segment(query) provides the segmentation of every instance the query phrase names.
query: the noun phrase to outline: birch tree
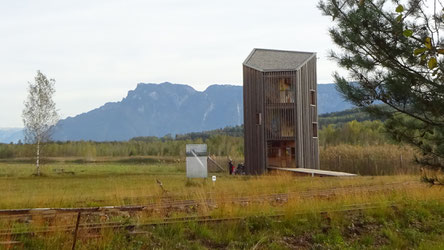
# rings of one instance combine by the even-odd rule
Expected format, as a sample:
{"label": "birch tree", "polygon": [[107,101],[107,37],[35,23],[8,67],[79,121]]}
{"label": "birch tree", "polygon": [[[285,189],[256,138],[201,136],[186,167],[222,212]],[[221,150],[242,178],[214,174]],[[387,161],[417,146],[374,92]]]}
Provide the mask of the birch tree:
{"label": "birch tree", "polygon": [[59,117],[56,108],[55,102],[54,102],[52,97],[55,92],[55,79],[49,79],[38,70],[35,78],[34,83],[28,82],[28,96],[24,103],[25,106],[22,115],[24,126],[25,141],[28,143],[35,144],[36,148],[36,172],[37,176],[40,176],[40,160],[42,144],[50,140],[52,127],[57,123]]}

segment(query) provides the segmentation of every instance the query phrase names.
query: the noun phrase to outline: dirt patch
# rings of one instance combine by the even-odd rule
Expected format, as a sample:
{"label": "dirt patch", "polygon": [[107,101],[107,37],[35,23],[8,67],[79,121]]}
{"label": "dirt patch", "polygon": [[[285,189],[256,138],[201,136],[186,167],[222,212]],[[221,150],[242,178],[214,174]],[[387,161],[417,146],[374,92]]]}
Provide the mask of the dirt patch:
{"label": "dirt patch", "polygon": [[301,235],[289,236],[285,236],[281,238],[280,243],[282,243],[282,244],[290,249],[308,249],[312,248],[313,244],[313,239],[312,234],[308,233],[305,233]]}

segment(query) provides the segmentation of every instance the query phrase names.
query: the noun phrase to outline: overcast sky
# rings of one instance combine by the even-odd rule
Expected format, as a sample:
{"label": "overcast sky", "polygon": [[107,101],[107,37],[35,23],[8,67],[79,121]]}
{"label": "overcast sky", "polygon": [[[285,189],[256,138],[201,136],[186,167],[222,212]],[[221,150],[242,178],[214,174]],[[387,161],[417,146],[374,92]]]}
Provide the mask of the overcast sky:
{"label": "overcast sky", "polygon": [[21,113],[27,93],[27,83],[33,80],[37,70],[56,80],[55,100],[62,118],[86,112],[111,101],[119,101],[140,82],[151,83],[169,82],[187,84],[201,91],[211,84],[227,84],[242,85],[242,63],[253,48],[266,48],[318,52],[318,83],[332,83],[332,73],[337,69],[336,64],[327,58],[327,52],[334,47],[327,33],[332,19],[323,16],[316,7],[317,1],[276,0],[272,1],[250,0],[246,1],[234,0],[215,1],[195,0],[180,1],[176,0],[149,1],[145,0],[100,1],[21,0],[17,1],[1,1],[0,17],[0,127],[22,127]]}

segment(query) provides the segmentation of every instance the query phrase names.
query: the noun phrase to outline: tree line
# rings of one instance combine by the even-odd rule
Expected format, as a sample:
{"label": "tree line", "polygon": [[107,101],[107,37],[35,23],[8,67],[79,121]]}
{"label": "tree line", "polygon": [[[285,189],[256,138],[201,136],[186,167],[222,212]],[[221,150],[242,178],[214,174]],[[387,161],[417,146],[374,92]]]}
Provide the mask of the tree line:
{"label": "tree line", "polygon": [[[154,138],[152,137],[148,140],[133,140],[118,142],[71,141],[63,142],[51,142],[45,143],[42,149],[42,155],[45,157],[80,157],[90,159],[97,157],[117,157],[140,156],[178,156],[185,157],[185,144],[196,144],[207,143],[210,154],[219,155],[228,155],[236,157],[243,156],[243,138],[224,135],[215,135],[205,139],[200,138],[192,139],[177,139]],[[31,144],[0,144],[0,158],[26,158],[35,156],[35,146]]]}
{"label": "tree line", "polygon": [[[185,145],[205,143],[208,145],[209,154],[213,155],[222,156],[243,157],[244,148],[243,133],[243,126],[235,126],[222,129],[197,133],[193,133],[178,135],[174,138],[172,136],[156,137],[152,136],[146,137],[136,137],[128,141],[103,142],[85,141],[49,142],[44,144],[42,151],[45,157],[81,157],[85,158],[104,157],[152,156],[174,156],[185,157]],[[325,126],[319,130],[320,144],[321,147],[333,146],[344,144],[365,146],[370,145],[380,145],[389,143],[391,144],[395,143],[385,134],[384,125],[381,121],[369,121],[359,122],[355,120],[346,123],[332,124]],[[35,156],[35,147],[30,144],[0,144],[0,158],[25,158]]]}

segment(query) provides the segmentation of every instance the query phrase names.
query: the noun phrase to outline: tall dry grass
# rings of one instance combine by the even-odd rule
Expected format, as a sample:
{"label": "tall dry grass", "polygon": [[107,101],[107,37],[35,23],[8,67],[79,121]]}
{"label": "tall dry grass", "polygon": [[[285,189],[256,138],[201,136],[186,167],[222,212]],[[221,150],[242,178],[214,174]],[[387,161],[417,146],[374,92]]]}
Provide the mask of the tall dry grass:
{"label": "tall dry grass", "polygon": [[336,146],[320,147],[320,159],[321,169],[354,173],[362,175],[384,175],[415,174],[419,173],[419,165],[415,163],[415,155],[417,152],[411,147],[388,144],[365,146],[341,144]]}
{"label": "tall dry grass", "polygon": [[[374,177],[351,178],[347,179],[299,177],[296,182],[295,177],[287,175],[243,176],[230,176],[226,173],[216,173],[218,179],[214,185],[211,180],[187,180],[184,168],[184,163],[138,164],[72,164],[56,163],[43,166],[42,171],[44,176],[40,177],[31,176],[34,170],[33,164],[10,164],[0,163],[0,209],[13,208],[48,207],[70,207],[93,206],[124,205],[145,204],[159,200],[166,197],[172,197],[176,199],[191,199],[212,198],[223,199],[235,196],[245,196],[276,193],[298,192],[310,189],[327,189],[333,187],[340,187],[366,185],[374,182]],[[419,176],[382,176],[377,178],[381,183],[400,182],[407,180],[419,180]],[[157,179],[161,181],[167,193],[164,193],[157,183]],[[65,172],[59,172],[62,168]]]}
{"label": "tall dry grass", "polygon": [[[283,175],[244,179],[235,177],[224,180],[216,186],[204,185],[184,186],[183,182],[176,179],[177,187],[183,187],[175,193],[187,194],[197,200],[201,200],[202,204],[191,210],[173,211],[166,209],[160,209],[156,211],[143,211],[130,214],[126,212],[110,214],[103,222],[119,222],[131,224],[140,224],[161,221],[166,217],[170,218],[188,216],[211,216],[215,218],[245,217],[246,219],[235,223],[247,223],[247,229],[252,230],[250,237],[256,234],[255,228],[260,226],[269,227],[271,220],[268,215],[284,214],[271,232],[276,233],[276,229],[283,227],[285,222],[301,228],[298,230],[306,230],[309,224],[317,223],[321,220],[333,220],[342,214],[332,212],[372,205],[373,209],[360,211],[359,214],[371,215],[376,214],[375,219],[382,219],[381,224],[390,219],[405,214],[410,222],[412,218],[412,208],[416,209],[419,214],[429,215],[431,211],[423,209],[423,204],[427,204],[442,208],[444,195],[440,187],[431,187],[418,182],[393,189],[381,190],[376,192],[372,189],[373,185],[379,185],[396,181],[411,180],[415,177],[396,176],[390,177],[362,177],[341,179],[337,178],[298,178],[296,182],[294,177]],[[336,191],[335,195],[327,197],[319,195],[306,197],[295,195],[290,197],[287,202],[260,201],[248,203],[233,203],[228,197],[246,196],[261,193],[267,193],[279,191],[298,191],[310,189],[318,189],[351,186],[369,185],[369,188],[357,189],[351,193],[347,191]],[[134,243],[134,239],[123,231],[102,230],[94,233],[90,233],[83,231],[79,233],[79,249],[126,249],[125,244]],[[69,249],[70,245],[65,243],[72,241],[72,233],[56,233],[52,234],[40,235],[30,238],[20,238],[28,247],[37,248],[41,244],[47,249]],[[159,238],[169,242],[179,240],[187,235],[178,235],[182,229],[188,232],[194,227],[192,223],[155,227],[150,227],[145,237],[151,237],[158,230],[163,230]],[[44,219],[34,215],[31,221],[0,224],[0,229],[8,228],[15,232],[41,229],[49,225]],[[225,238],[232,233],[234,238],[240,233],[223,223],[215,225],[223,229],[217,235],[211,236]],[[56,221],[51,222],[51,226],[75,224],[75,216],[62,221],[60,216]],[[218,206],[207,206],[204,202],[208,197],[218,199]],[[99,222],[97,218],[84,217],[82,223]],[[203,231],[201,236],[191,237],[193,241],[206,238]],[[119,194],[118,189],[122,189],[120,194],[125,193],[125,187],[116,188],[114,194]],[[375,220],[363,221],[371,226],[375,226]],[[397,204],[396,211],[390,207],[393,203]],[[302,219],[307,222],[307,225],[299,225]],[[296,228],[289,228],[289,233],[293,234]],[[336,228],[339,224],[332,223],[331,227]],[[414,222],[417,227],[420,221]],[[206,224],[202,222],[202,230]],[[407,227],[400,224],[401,229]],[[349,226],[352,221],[344,226]],[[150,238],[146,241],[154,240]]]}

